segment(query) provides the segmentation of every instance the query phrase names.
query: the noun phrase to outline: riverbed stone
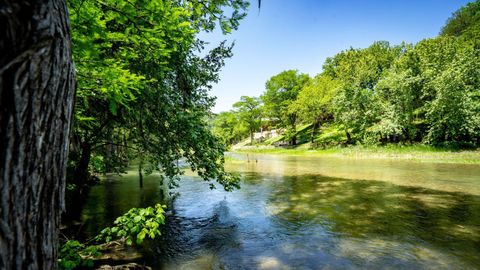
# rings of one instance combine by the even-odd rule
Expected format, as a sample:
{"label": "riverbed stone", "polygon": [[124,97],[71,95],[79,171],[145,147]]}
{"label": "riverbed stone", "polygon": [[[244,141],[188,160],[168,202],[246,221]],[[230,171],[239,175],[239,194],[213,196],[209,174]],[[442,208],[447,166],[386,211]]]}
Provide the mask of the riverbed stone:
{"label": "riverbed stone", "polygon": [[112,265],[103,265],[96,269],[99,270],[152,270],[152,268],[148,266],[141,265],[136,263],[127,263],[129,264],[116,265],[110,266]]}

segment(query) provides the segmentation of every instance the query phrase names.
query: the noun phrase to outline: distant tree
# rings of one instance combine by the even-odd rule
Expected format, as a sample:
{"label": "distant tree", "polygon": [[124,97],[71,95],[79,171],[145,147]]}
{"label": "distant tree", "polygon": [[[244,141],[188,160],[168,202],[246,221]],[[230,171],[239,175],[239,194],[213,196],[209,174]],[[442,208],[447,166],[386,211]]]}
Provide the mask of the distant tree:
{"label": "distant tree", "polygon": [[250,143],[253,143],[254,136],[254,132],[260,128],[262,115],[261,101],[260,98],[254,97],[242,96],[240,101],[236,102],[233,106],[237,111],[236,111],[239,116],[240,121],[244,123],[247,128],[249,132],[250,138]]}
{"label": "distant tree", "polygon": [[376,89],[378,95],[381,103],[382,117],[372,128],[375,129],[385,137],[396,136],[403,140],[414,141],[421,141],[424,131],[423,129],[424,121],[422,94],[423,79],[418,60],[418,56],[414,53],[412,44],[405,47],[405,53],[395,60],[392,67],[378,83]]}
{"label": "distant tree", "polygon": [[343,87],[334,98],[335,120],[344,126],[348,141],[352,140],[350,130],[358,137],[362,138],[366,135],[367,129],[379,120],[381,112],[381,108],[376,90],[377,83],[388,70],[401,51],[401,47],[391,47],[388,42],[376,42],[366,49],[352,49],[339,53],[332,58],[328,58],[324,65],[324,74],[340,81]]}
{"label": "distant tree", "polygon": [[438,144],[446,142],[461,143],[478,143],[480,136],[479,130],[480,108],[480,70],[478,66],[480,51],[469,43],[461,39],[450,37],[436,37],[438,38],[423,40],[415,46],[414,52],[417,56],[423,80],[422,97],[427,133],[424,139],[427,143]]}
{"label": "distant tree", "polygon": [[0,206],[0,269],[56,269],[57,242],[59,230],[60,215],[64,207],[65,174],[66,170],[68,146],[74,98],[75,75],[71,55],[69,18],[65,1],[59,0],[2,1],[0,10],[0,123]]}
{"label": "distant tree", "polygon": [[392,68],[378,84],[376,90],[386,113],[382,114],[381,121],[374,127],[385,134],[395,134],[402,135],[404,139],[433,144],[453,143],[458,144],[476,144],[479,138],[478,127],[479,112],[480,104],[478,83],[480,79],[478,65],[479,50],[465,39],[448,36],[440,36],[433,39],[424,39],[414,46],[408,46],[405,53],[400,56],[394,63]]}
{"label": "distant tree", "polygon": [[296,101],[291,106],[291,110],[298,112],[301,119],[308,122],[312,123],[312,127],[311,142],[312,142],[317,132],[320,127],[321,123],[333,117],[333,113],[332,102],[334,97],[340,89],[341,85],[339,81],[332,78],[326,75],[318,75],[312,79],[303,87],[298,96]]}
{"label": "distant tree", "polygon": [[241,140],[243,137],[248,135],[248,131],[247,129],[240,120],[238,113],[233,111],[229,111],[225,112],[222,112],[214,116],[212,122],[212,129],[214,134],[221,139],[224,144],[229,145],[233,144]]}
{"label": "distant tree", "polygon": [[472,40],[480,37],[480,0],[476,0],[476,1],[469,3],[458,10],[454,12],[440,32],[441,35],[450,36],[464,37]]}
{"label": "distant tree", "polygon": [[[289,70],[280,73],[270,78],[266,83],[266,89],[264,93],[261,97],[264,103],[265,111],[270,120],[278,123],[279,127],[288,128],[290,134],[296,134],[296,127],[298,112],[290,109],[290,105],[295,101],[300,91],[308,81],[309,77],[307,74],[299,73],[298,70]],[[290,141],[292,145],[296,145],[296,136],[292,135]]]}

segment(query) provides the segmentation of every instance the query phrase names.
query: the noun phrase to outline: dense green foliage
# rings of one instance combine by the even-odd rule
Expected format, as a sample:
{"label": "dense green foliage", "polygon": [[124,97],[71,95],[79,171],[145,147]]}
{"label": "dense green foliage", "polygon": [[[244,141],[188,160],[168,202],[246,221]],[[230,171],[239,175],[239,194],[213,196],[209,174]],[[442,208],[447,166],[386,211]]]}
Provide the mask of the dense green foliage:
{"label": "dense green foliage", "polygon": [[139,245],[142,244],[145,238],[153,239],[157,236],[161,235],[159,228],[159,226],[165,222],[164,211],[165,206],[158,204],[154,207],[140,208],[133,208],[123,215],[117,218],[114,222],[114,226],[103,229],[100,234],[96,237],[96,241],[102,241],[109,242],[113,240],[121,239],[125,240],[126,245],[132,245],[134,242]]}
{"label": "dense green foliage", "polygon": [[215,135],[226,145],[230,145],[239,142],[243,138],[249,134],[247,129],[240,120],[238,114],[234,111],[228,111],[226,112],[222,112],[217,115],[213,118],[212,125],[212,130]]}
{"label": "dense green foliage", "polygon": [[340,89],[340,82],[327,75],[318,75],[310,80],[304,87],[293,104],[291,104],[290,110],[298,112],[300,118],[303,122],[312,123],[312,127],[311,140],[313,140],[316,135],[317,131],[321,124],[332,119],[333,115],[333,98]]}
{"label": "dense green foliage", "polygon": [[[265,141],[269,143],[281,140],[296,144],[291,139],[306,133],[295,129],[297,123],[311,124],[311,143],[323,145],[332,145],[333,139],[338,144],[422,143],[436,146],[473,147],[480,145],[480,47],[478,41],[480,25],[480,0],[467,5],[454,13],[442,30],[441,35],[435,38],[423,40],[416,44],[403,44],[393,47],[386,41],[375,42],[367,48],[345,50],[326,60],[322,72],[312,79],[295,71],[286,71],[274,76],[267,81],[265,91],[262,98],[268,118],[264,125],[273,128],[286,128],[280,139]],[[320,125],[325,126],[322,134],[317,135]],[[302,138],[301,142],[309,141]]]}
{"label": "dense green foliage", "polygon": [[240,123],[246,127],[250,135],[251,144],[253,142],[253,135],[254,131],[259,129],[261,122],[262,111],[260,106],[261,102],[259,98],[244,96],[242,96],[240,100],[232,106],[237,109],[237,112],[239,117]]}
{"label": "dense green foliage", "polygon": [[166,1],[122,0],[118,1],[68,0],[71,15],[73,56],[76,65],[78,82],[75,112],[74,131],[71,140],[69,170],[69,182],[81,188],[89,177],[89,172],[121,172],[133,158],[139,159],[147,172],[158,170],[169,180],[174,180],[182,171],[177,161],[182,158],[205,180],[215,179],[228,190],[238,186],[238,179],[223,171],[223,158],[224,146],[210,131],[207,120],[215,99],[207,95],[212,83],[218,81],[218,73],[224,64],[224,59],[231,56],[231,47],[223,42],[209,51],[204,50],[205,42],[197,38],[197,33],[212,31],[218,25],[225,34],[237,28],[249,3],[243,0],[197,1]]}
{"label": "dense green foliage", "polygon": [[59,253],[58,266],[59,269],[71,270],[80,267],[93,267],[93,262],[92,258],[100,256],[99,247],[94,245],[87,246],[75,240],[68,240],[60,249]]}
{"label": "dense green foliage", "polygon": [[296,143],[296,126],[298,119],[298,112],[292,108],[292,105],[295,101],[301,89],[302,89],[309,79],[308,75],[300,73],[296,70],[289,70],[280,73],[272,77],[266,82],[265,91],[261,98],[263,99],[266,114],[271,123],[275,124],[282,128],[286,128],[286,132],[291,135],[288,139],[294,146]]}
{"label": "dense green foliage", "polygon": [[350,133],[362,138],[368,134],[368,129],[379,123],[378,119],[383,112],[381,106],[376,90],[376,85],[390,67],[393,61],[401,48],[392,47],[386,42],[377,42],[365,49],[352,49],[340,53],[326,61],[323,73],[341,81],[342,87],[338,93],[334,98],[334,108],[335,120],[340,124],[344,126],[348,138],[350,138]]}
{"label": "dense green foliage", "polygon": [[465,6],[456,11],[448,21],[441,31],[441,35],[463,37],[468,40],[474,41],[478,44],[478,37],[480,37],[480,1],[477,1],[469,3]]}

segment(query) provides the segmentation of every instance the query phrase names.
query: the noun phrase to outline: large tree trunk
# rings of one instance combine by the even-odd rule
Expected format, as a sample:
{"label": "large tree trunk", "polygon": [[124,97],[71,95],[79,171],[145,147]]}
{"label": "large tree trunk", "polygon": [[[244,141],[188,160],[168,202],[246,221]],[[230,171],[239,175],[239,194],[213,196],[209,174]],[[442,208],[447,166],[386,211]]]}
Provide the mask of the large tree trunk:
{"label": "large tree trunk", "polygon": [[291,141],[290,140],[291,145],[295,146],[297,143],[296,127],[296,124],[293,124],[292,126],[292,130],[295,135],[292,136]]}
{"label": "large tree trunk", "polygon": [[317,131],[320,125],[320,121],[319,120],[315,120],[312,126],[311,139],[311,141],[312,145],[313,145],[315,137],[317,133]]}
{"label": "large tree trunk", "polygon": [[71,56],[68,13],[65,1],[59,0],[1,0],[0,5],[0,186],[0,269],[56,269],[57,242],[60,214],[64,206],[64,194],[68,141],[74,96],[74,72]]}
{"label": "large tree trunk", "polygon": [[350,144],[352,141],[351,135],[346,128],[345,131],[347,139],[346,144]]}
{"label": "large tree trunk", "polygon": [[290,123],[292,130],[295,135],[293,135],[291,139],[290,144],[294,146],[297,144],[296,128],[296,124],[297,116],[296,114],[291,114],[289,117]]}

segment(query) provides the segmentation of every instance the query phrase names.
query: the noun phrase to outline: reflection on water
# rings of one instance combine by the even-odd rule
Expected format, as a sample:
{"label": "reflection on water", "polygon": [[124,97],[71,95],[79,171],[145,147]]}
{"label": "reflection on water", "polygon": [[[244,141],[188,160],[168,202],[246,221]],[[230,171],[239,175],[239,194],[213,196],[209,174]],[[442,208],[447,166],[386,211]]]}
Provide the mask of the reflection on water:
{"label": "reflection on water", "polygon": [[359,159],[335,157],[314,157],[292,156],[272,155],[228,154],[239,160],[248,161],[243,163],[233,162],[227,165],[229,169],[237,171],[243,171],[247,172],[252,171],[270,175],[292,176],[299,175],[310,174],[349,179],[362,180],[372,180],[387,181],[398,185],[411,186],[417,186],[446,191],[455,191],[473,194],[480,195],[480,166],[469,164],[453,164],[423,163],[410,161],[390,159]]}
{"label": "reflection on water", "polygon": [[[148,243],[143,250],[147,264],[157,269],[477,269],[480,265],[480,166],[460,166],[382,161],[363,161],[317,158],[257,156],[257,162],[236,162],[229,165],[230,170],[243,172],[242,189],[228,194],[220,189],[212,190],[203,182],[192,176],[184,177],[168,217],[162,238]],[[93,234],[130,207],[150,205],[162,200],[156,176],[145,179],[144,189],[140,190],[135,175],[129,175],[93,188],[83,213],[86,234]]]}

